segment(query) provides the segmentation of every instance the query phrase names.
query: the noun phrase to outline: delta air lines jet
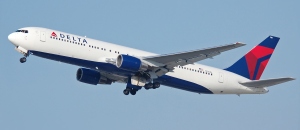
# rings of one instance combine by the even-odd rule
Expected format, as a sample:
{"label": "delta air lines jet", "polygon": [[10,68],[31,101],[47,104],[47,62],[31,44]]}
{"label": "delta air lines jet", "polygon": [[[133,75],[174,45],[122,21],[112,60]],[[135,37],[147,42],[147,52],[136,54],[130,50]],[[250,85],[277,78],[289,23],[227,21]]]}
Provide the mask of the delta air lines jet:
{"label": "delta air lines jet", "polygon": [[139,50],[127,47],[96,40],[89,38],[63,32],[55,30],[37,27],[26,27],[17,30],[8,36],[9,41],[14,45],[16,50],[25,56],[19,60],[23,64],[29,55],[33,55],[48,59],[62,62],[82,67],[77,70],[76,77],[78,81],[92,85],[103,84],[109,85],[116,82],[125,83],[127,88],[122,92],[126,95],[130,94],[135,95],[137,91],[143,88],[147,89],[155,89],[163,85],[188,91],[203,94],[263,94],[269,91],[267,87],[286,82],[295,79],[290,77],[267,79],[259,80],[280,38],[273,36],[269,36],[240,59],[228,68],[224,69],[220,69],[208,66],[197,64],[196,62],[210,58],[229,50],[246,45],[239,42],[231,44],[215,47],[182,52],[162,55]]}

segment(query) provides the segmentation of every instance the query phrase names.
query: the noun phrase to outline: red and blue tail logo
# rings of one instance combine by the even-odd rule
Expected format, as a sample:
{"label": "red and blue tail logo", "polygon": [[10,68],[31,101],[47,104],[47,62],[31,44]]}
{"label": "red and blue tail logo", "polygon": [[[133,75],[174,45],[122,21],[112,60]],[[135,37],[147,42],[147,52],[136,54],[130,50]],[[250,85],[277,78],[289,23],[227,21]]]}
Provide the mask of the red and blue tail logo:
{"label": "red and blue tail logo", "polygon": [[225,70],[235,73],[252,80],[259,80],[263,72],[266,67],[271,56],[280,38],[272,36],[269,36],[262,42],[258,45],[256,46],[244,56],[231,66]]}

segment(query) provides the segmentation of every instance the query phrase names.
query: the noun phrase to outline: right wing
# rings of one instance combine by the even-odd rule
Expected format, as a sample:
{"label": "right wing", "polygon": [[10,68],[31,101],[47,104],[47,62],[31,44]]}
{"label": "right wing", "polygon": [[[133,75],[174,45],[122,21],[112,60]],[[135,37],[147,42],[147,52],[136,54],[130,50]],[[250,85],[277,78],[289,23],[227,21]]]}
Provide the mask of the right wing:
{"label": "right wing", "polygon": [[239,83],[241,84],[248,87],[253,87],[260,88],[267,87],[279,84],[293,80],[295,80],[295,79],[290,77],[287,77],[283,78],[270,79],[260,80],[254,80],[246,82]]}

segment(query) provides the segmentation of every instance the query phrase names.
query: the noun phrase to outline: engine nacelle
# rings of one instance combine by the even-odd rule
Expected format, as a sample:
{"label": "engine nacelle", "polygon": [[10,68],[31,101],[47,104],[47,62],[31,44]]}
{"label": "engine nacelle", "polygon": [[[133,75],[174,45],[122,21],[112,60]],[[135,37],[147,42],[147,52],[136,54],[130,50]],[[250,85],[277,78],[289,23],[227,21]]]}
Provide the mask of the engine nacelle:
{"label": "engine nacelle", "polygon": [[116,65],[118,68],[126,70],[135,72],[140,71],[146,71],[148,69],[148,65],[145,63],[140,59],[132,56],[126,55],[121,54],[121,55],[118,56],[116,61]]}
{"label": "engine nacelle", "polygon": [[105,77],[102,77],[100,73],[98,71],[90,70],[92,69],[79,68],[77,71],[76,77],[78,81],[86,83],[95,85],[100,84],[104,84],[108,85],[112,84],[113,81]]}
{"label": "engine nacelle", "polygon": [[77,70],[76,79],[79,81],[85,83],[96,85],[99,83],[101,76],[101,74],[97,71],[92,70],[90,69],[80,68]]}

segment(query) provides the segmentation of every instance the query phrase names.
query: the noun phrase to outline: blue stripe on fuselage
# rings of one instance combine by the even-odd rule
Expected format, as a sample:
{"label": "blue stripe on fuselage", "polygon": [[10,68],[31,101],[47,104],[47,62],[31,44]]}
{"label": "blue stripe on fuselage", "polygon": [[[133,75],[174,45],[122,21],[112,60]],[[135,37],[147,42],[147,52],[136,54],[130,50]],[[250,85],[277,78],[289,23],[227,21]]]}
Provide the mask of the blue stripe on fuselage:
{"label": "blue stripe on fuselage", "polygon": [[213,94],[213,92],[212,92],[206,88],[202,86],[195,83],[184,80],[170,76],[166,75],[164,75],[160,77],[159,78],[154,80],[155,81],[161,82],[162,85],[163,83],[163,85],[175,88],[184,90],[198,93],[211,94]]}
{"label": "blue stripe on fuselage", "polygon": [[[99,70],[101,70],[120,75],[127,76],[131,75],[133,72],[128,71],[117,68],[115,65],[108,63],[98,62],[85,60],[69,57],[53,54],[46,53],[37,51],[29,51],[34,55],[44,58],[62,62],[66,63],[80,66],[88,68],[95,69],[97,66]],[[211,91],[204,87],[195,83],[184,80],[170,76],[166,75],[164,75],[154,80],[162,83],[160,84],[167,86],[184,90],[198,93],[213,94]]]}
{"label": "blue stripe on fuselage", "polygon": [[108,72],[117,72],[115,73],[121,75],[125,76],[129,76],[132,72],[124,70],[118,68],[114,65],[109,63],[98,62],[85,60],[69,57],[53,54],[36,51],[29,51],[32,52],[34,56],[35,55],[39,57],[40,57],[53,60],[62,62],[75,65],[96,70],[96,68],[97,66],[99,70],[102,70]]}

